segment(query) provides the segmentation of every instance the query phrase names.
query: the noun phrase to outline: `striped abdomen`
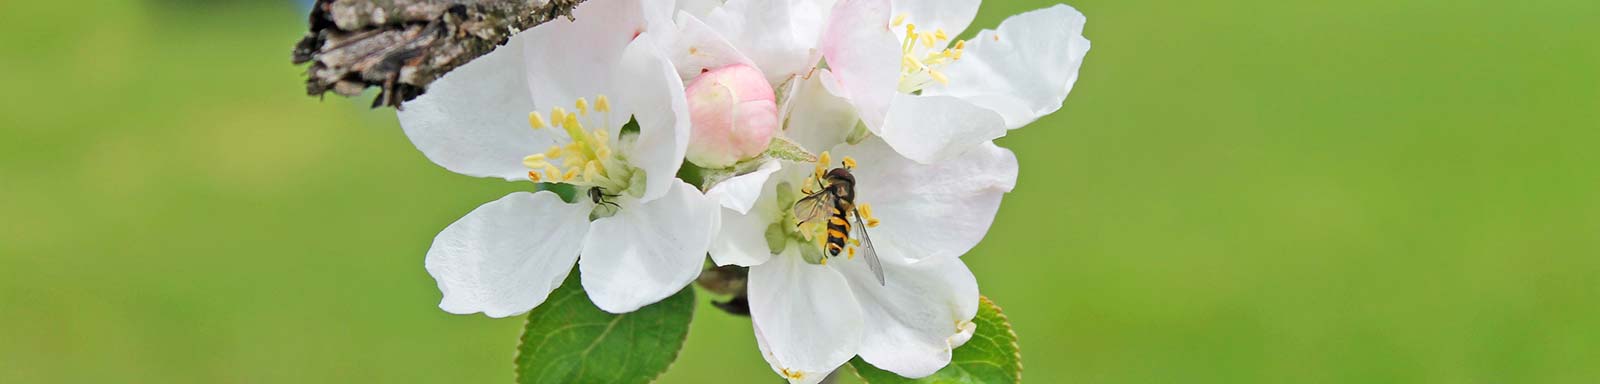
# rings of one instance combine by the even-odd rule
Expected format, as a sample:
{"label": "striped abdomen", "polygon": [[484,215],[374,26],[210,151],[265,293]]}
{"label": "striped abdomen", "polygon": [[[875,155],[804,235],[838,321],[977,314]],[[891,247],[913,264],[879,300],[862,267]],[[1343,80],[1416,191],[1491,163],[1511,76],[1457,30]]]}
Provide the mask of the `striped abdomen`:
{"label": "striped abdomen", "polygon": [[851,230],[851,226],[848,215],[853,209],[853,203],[843,195],[834,200],[835,204],[831,211],[828,219],[827,232],[827,241],[826,246],[828,253],[832,256],[837,256],[844,250],[848,241]]}

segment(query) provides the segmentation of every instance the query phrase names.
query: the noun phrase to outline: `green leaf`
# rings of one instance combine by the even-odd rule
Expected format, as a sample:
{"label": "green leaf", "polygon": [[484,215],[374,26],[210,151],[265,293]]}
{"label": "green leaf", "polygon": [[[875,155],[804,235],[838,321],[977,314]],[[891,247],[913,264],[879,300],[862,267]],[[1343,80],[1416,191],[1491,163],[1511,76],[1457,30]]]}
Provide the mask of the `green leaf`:
{"label": "green leaf", "polygon": [[999,307],[986,297],[980,297],[980,308],[973,322],[978,326],[969,342],[954,350],[951,364],[930,376],[919,379],[908,379],[872,366],[857,356],[851,363],[863,381],[874,384],[907,383],[968,383],[983,384],[1020,383],[1022,370],[1021,357],[1016,335]]}
{"label": "green leaf", "polygon": [[545,302],[529,313],[515,361],[517,383],[645,383],[653,381],[668,368],[676,358],[686,338],[693,311],[693,288],[689,287],[659,302],[630,313],[618,315],[608,313],[593,305],[581,286],[576,268],[561,286],[551,293]]}

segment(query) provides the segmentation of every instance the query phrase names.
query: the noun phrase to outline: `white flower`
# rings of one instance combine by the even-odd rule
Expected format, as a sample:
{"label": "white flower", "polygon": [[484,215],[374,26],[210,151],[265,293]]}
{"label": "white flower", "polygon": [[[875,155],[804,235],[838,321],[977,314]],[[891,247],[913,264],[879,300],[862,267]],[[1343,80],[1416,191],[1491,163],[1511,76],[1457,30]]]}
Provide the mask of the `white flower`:
{"label": "white flower", "polygon": [[978,298],[977,282],[960,258],[986,235],[1003,195],[1015,184],[1017,165],[1011,152],[988,143],[935,164],[921,164],[900,155],[879,139],[870,138],[858,145],[839,145],[829,152],[855,164],[856,198],[885,276],[883,285],[859,255],[859,245],[830,259],[823,257],[822,233],[811,225],[797,226],[791,209],[805,184],[816,183],[811,165],[791,163],[776,171],[763,183],[764,193],[744,215],[733,209],[723,209],[723,230],[713,242],[712,257],[720,263],[750,265],[749,298],[753,321],[772,369],[795,382],[814,382],[856,354],[875,366],[909,377],[926,376],[949,364],[951,349],[962,344],[970,334]]}
{"label": "white flower", "polygon": [[[794,382],[816,382],[856,354],[876,366],[909,377],[928,376],[949,363],[952,349],[964,343],[972,331],[978,296],[976,280],[959,257],[983,239],[997,212],[1002,196],[1014,187],[1018,164],[1011,152],[988,143],[934,164],[921,164],[899,154],[878,138],[869,138],[857,145],[842,144],[844,133],[855,119],[848,103],[831,95],[812,78],[796,97],[787,134],[806,145],[830,149],[820,162],[841,161],[827,164],[767,163],[755,173],[736,177],[714,187],[709,194],[723,203],[720,231],[711,246],[711,256],[716,263],[750,266],[749,298],[754,326],[764,355],[776,372]],[[882,285],[854,248],[833,258],[824,258],[821,228],[814,225],[797,226],[791,209],[808,184],[815,190],[817,167],[838,167],[843,163],[854,164],[856,199],[886,277]],[[745,197],[755,197],[745,206]]]}
{"label": "white flower", "polygon": [[835,6],[819,46],[829,67],[824,83],[855,106],[867,128],[907,157],[925,163],[954,156],[1059,109],[1077,78],[1077,72],[1091,44],[1082,35],[1085,17],[1070,6],[1059,5],[1010,17],[996,30],[983,30],[971,41],[950,41],[967,28],[978,8],[980,0],[893,0],[841,0]]}
{"label": "white flower", "polygon": [[[407,104],[399,115],[406,134],[427,157],[449,170],[466,175],[575,185],[577,200],[569,204],[550,192],[516,192],[478,208],[441,231],[428,252],[425,265],[444,295],[440,308],[454,314],[482,312],[495,318],[517,314],[538,306],[578,263],[585,292],[599,308],[615,313],[629,312],[678,292],[698,275],[715,226],[717,205],[693,187],[674,178],[688,143],[689,121],[683,86],[661,46],[673,32],[670,2],[630,0],[589,0],[575,10],[575,22],[562,18],[514,36],[509,43],[437,80],[428,93]],[[630,118],[637,121],[637,133],[622,131]]]}

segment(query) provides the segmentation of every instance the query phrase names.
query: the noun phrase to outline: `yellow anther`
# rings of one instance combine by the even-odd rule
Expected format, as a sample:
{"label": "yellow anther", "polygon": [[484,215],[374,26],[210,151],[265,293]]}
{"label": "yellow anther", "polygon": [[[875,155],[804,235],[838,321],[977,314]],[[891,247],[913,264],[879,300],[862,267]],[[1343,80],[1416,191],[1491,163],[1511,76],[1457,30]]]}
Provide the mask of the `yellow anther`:
{"label": "yellow anther", "polygon": [[922,43],[925,48],[933,48],[935,43],[935,39],[933,33],[924,33],[920,35]]}
{"label": "yellow anther", "polygon": [[823,257],[820,262],[821,265],[826,265],[828,261],[828,259],[827,257]]}
{"label": "yellow anther", "polygon": [[909,15],[905,13],[901,13],[893,18],[891,25],[896,27],[901,25]]}
{"label": "yellow anther", "polygon": [[523,160],[523,164],[530,169],[541,169],[546,163],[546,154],[534,154],[526,156]]}
{"label": "yellow anther", "polygon": [[589,106],[588,99],[581,97],[576,100],[575,105],[579,115],[587,115]]}
{"label": "yellow anther", "polygon": [[563,127],[569,130],[582,130],[582,125],[577,118],[579,115],[570,113],[564,115],[565,118],[562,123]]}
{"label": "yellow anther", "polygon": [[570,167],[562,176],[563,181],[569,181],[573,180],[578,176],[581,171],[579,167]]}
{"label": "yellow anther", "polygon": [[595,101],[595,110],[602,113],[610,111],[610,106],[608,97],[604,95],[598,95]]}
{"label": "yellow anther", "polygon": [[856,255],[856,247],[851,247],[847,248],[847,259],[849,260],[853,260],[853,259]]}
{"label": "yellow anther", "polygon": [[959,53],[959,51],[964,49],[965,41],[966,40],[957,40],[955,44],[955,48]]}
{"label": "yellow anther", "polygon": [[915,24],[908,23],[906,26],[906,35],[907,39],[911,39],[916,35],[915,30]]}
{"label": "yellow anther", "polygon": [[550,119],[552,125],[558,125],[563,124],[567,116],[567,111],[563,108],[558,106],[553,108],[552,107],[551,117],[551,121]]}
{"label": "yellow anther", "polygon": [[528,117],[530,126],[534,129],[540,129],[548,127],[548,126],[541,113],[534,111],[529,113],[529,117]]}
{"label": "yellow anther", "polygon": [[867,220],[865,224],[868,228],[872,228],[876,227],[880,224],[880,220],[876,218],[872,218]]}
{"label": "yellow anther", "polygon": [[818,157],[818,166],[823,167],[830,163],[831,163],[831,154],[827,151],[823,151]]}
{"label": "yellow anther", "polygon": [[544,178],[554,181],[558,181],[562,180],[562,174],[560,170],[553,165],[547,164],[544,167],[543,172]]}
{"label": "yellow anther", "polygon": [[848,156],[844,156],[842,160],[843,165],[848,169],[852,169],[856,167],[857,163],[853,157]]}
{"label": "yellow anther", "polygon": [[527,174],[528,178],[532,181],[536,183],[541,182],[541,178],[538,172],[530,170]]}
{"label": "yellow anther", "polygon": [[936,70],[929,70],[929,74],[932,79],[942,84],[948,85],[949,81],[948,77]]}
{"label": "yellow anther", "polygon": [[563,148],[558,145],[552,145],[545,153],[546,158],[561,158],[563,154]]}
{"label": "yellow anther", "polygon": [[937,28],[934,33],[934,37],[938,40],[948,40],[948,36],[942,28]]}
{"label": "yellow anther", "polygon": [[874,216],[872,212],[872,208],[870,204],[864,203],[857,203],[856,207],[865,218],[873,218]]}

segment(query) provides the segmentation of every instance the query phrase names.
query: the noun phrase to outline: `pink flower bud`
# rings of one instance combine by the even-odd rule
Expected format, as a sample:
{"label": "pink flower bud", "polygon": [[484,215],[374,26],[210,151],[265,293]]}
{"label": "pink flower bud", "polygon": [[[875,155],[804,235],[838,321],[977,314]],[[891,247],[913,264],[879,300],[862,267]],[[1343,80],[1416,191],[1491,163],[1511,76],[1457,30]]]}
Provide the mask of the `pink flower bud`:
{"label": "pink flower bud", "polygon": [[730,166],[741,160],[755,157],[765,151],[779,125],[774,92],[762,73],[749,65],[733,64],[702,73],[687,84],[686,91],[692,126],[692,132],[686,159],[697,165],[709,168],[722,168]]}

